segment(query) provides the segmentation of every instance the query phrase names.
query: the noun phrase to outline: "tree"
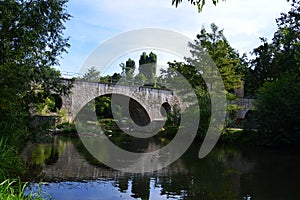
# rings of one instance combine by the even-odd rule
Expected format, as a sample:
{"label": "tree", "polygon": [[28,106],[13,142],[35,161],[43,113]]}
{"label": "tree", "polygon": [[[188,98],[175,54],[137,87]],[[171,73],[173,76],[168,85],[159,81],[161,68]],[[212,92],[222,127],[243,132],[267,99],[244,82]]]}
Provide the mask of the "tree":
{"label": "tree", "polygon": [[[199,106],[200,110],[200,115],[201,123],[199,123],[198,131],[198,135],[202,137],[204,136],[208,128],[210,120],[211,106],[210,101],[210,97],[208,93],[207,87],[201,75],[201,71],[199,69],[192,65],[181,62],[173,62],[168,62],[169,67],[166,69],[161,69],[161,74],[159,78],[158,77],[158,82],[167,88],[174,88],[176,89],[175,93],[184,99],[182,100],[190,105],[184,112],[188,113],[191,117],[198,113],[196,108],[195,110],[195,105]],[[197,97],[198,101],[196,102],[191,101],[190,97],[188,93],[184,79],[188,81]],[[170,120],[171,118],[177,119],[178,117],[176,112],[169,116]],[[178,122],[180,120],[174,120]],[[183,80],[182,75],[184,78]],[[190,125],[193,126],[193,124]]]}
{"label": "tree", "polygon": [[157,59],[157,55],[152,52],[151,51],[149,55],[147,55],[144,51],[140,57],[139,64],[139,73],[144,75],[146,77],[146,81],[148,81],[148,84],[153,84],[154,80],[156,77]]}
{"label": "tree", "polygon": [[[271,43],[264,43],[264,51],[261,51],[255,59],[254,62],[256,64],[252,74],[253,82],[257,81],[261,84],[258,91],[257,98],[255,103],[257,112],[257,121],[261,128],[270,132],[272,136],[271,143],[275,143],[279,144],[286,143],[299,143],[300,131],[299,123],[300,109],[300,99],[299,95],[300,81],[300,33],[300,1],[295,1],[292,4],[292,9],[287,13],[283,13],[277,20],[278,29],[275,33]],[[266,70],[265,76],[259,77],[255,80],[255,72],[260,72]],[[267,69],[262,65],[257,65],[267,60]]]}
{"label": "tree", "polygon": [[125,65],[124,63],[119,64],[121,65],[120,66],[122,69],[122,75],[128,78],[128,79],[132,79],[134,75],[135,67],[136,69],[135,61],[130,58],[126,61]]}
{"label": "tree", "polygon": [[136,67],[135,62],[135,61],[130,58],[126,61],[125,69],[126,75],[127,76],[133,77],[134,72]]}
{"label": "tree", "polygon": [[[218,69],[224,84],[226,91],[227,99],[230,101],[234,100],[238,97],[234,94],[234,90],[242,87],[242,79],[244,71],[245,66],[242,62],[243,58],[240,57],[237,51],[230,46],[228,42],[223,33],[223,30],[219,30],[217,26],[213,23],[211,26],[211,33],[207,32],[203,26],[194,43],[189,43],[190,49],[191,47],[192,58],[186,58],[187,62],[191,65],[201,69],[201,73],[210,73],[210,84],[219,84],[214,80],[218,75],[215,71],[211,71],[211,58],[214,63]],[[241,108],[232,102],[227,106],[228,118],[226,119],[228,124],[235,119],[235,115],[237,110]],[[207,97],[206,93],[201,92],[202,96]],[[210,58],[206,58],[209,54]],[[211,85],[207,87],[213,87]]]}
{"label": "tree", "polygon": [[264,83],[264,82],[273,80],[278,76],[275,74],[279,74],[274,70],[274,63],[272,59],[273,52],[273,48],[271,44],[268,43],[266,38],[261,38],[262,44],[258,47],[254,49],[252,53],[255,57],[255,58],[250,61],[250,64],[249,73],[246,77],[245,87],[247,91],[247,93],[252,94],[252,95],[257,93],[257,92]]}
{"label": "tree", "polygon": [[122,78],[121,74],[117,73],[114,73],[111,77],[111,81],[112,83],[116,83]]}
{"label": "tree", "polygon": [[[172,86],[167,85],[167,88],[174,88],[178,89],[177,93],[182,97],[186,97],[185,102],[187,102],[191,105],[198,103],[200,110],[200,117],[201,120],[198,132],[202,137],[206,132],[211,120],[216,120],[211,118],[211,95],[217,95],[215,94],[210,94],[208,88],[219,88],[217,78],[218,74],[212,69],[211,65],[214,63],[219,70],[227,92],[227,97],[231,100],[236,98],[232,91],[237,88],[241,87],[241,79],[244,68],[244,64],[236,51],[230,46],[225,37],[222,30],[218,30],[218,28],[215,24],[211,24],[212,33],[208,33],[203,27],[201,31],[194,43],[189,43],[190,50],[193,57],[185,58],[187,63],[177,62],[169,63],[169,68],[166,70],[161,70],[162,74],[159,78],[160,82],[164,82],[164,80],[172,79],[171,84],[175,84]],[[198,99],[198,102],[190,102],[184,83],[180,76],[183,76],[191,85]],[[184,112],[188,112],[192,116],[195,111],[192,105]],[[233,112],[239,107],[231,105],[227,107],[228,111]],[[205,82],[202,75],[205,74],[210,79],[209,82]]]}
{"label": "tree", "polygon": [[65,28],[64,23],[70,19],[70,15],[66,12],[66,6],[67,0],[20,0],[12,1],[10,0],[0,1],[0,46],[0,111],[1,120],[0,127],[3,135],[17,136],[23,132],[25,133],[28,125],[29,110],[33,105],[44,101],[52,92],[60,94],[67,93],[70,86],[65,84],[60,78],[60,72],[51,67],[58,64],[59,58],[66,51],[69,46],[68,39],[64,37],[63,32]]}
{"label": "tree", "polygon": [[300,117],[300,75],[287,73],[280,78],[272,82],[266,82],[263,86],[259,91],[257,95],[257,99],[255,102],[255,106],[257,110],[257,121],[261,129],[271,132],[271,137],[267,142],[270,144],[299,144],[300,140],[300,123],[299,125]]}
{"label": "tree", "polygon": [[292,9],[287,13],[282,13],[280,18],[276,19],[278,30],[274,34],[272,41],[268,42],[266,38],[261,38],[263,44],[253,50],[252,54],[256,57],[250,61],[250,73],[248,77],[247,76],[246,87],[254,94],[262,87],[265,82],[272,82],[276,80],[286,73],[299,73],[299,62],[300,40],[299,42],[300,34],[300,24],[299,22],[300,18],[300,14],[299,1],[295,1],[295,3],[292,3]]}
{"label": "tree", "polygon": [[[197,6],[198,10],[198,12],[201,12],[206,2],[204,1],[206,0],[188,0],[191,4]],[[182,0],[172,0],[172,5],[175,5],[177,7],[181,2],[182,4]],[[218,0],[212,0],[212,3],[215,5],[220,1]],[[226,0],[222,0],[224,1]]]}
{"label": "tree", "polygon": [[84,80],[91,81],[99,82],[101,78],[100,71],[97,70],[96,67],[92,66],[94,67],[89,68],[85,74],[80,79]]}
{"label": "tree", "polygon": [[241,59],[239,56],[238,52],[231,47],[225,37],[222,30],[218,30],[218,27],[213,23],[211,26],[212,33],[207,32],[204,27],[201,29],[200,34],[197,35],[197,40],[194,41],[194,43],[189,43],[189,47],[191,48],[192,58],[186,58],[187,62],[191,65],[198,66],[202,66],[202,70],[206,71],[204,62],[202,62],[204,57],[205,57],[203,51],[207,51],[213,61],[219,70],[224,83],[225,87],[228,92],[232,92],[236,89],[241,87],[241,82],[242,74],[238,74],[238,69],[242,68],[241,63]]}

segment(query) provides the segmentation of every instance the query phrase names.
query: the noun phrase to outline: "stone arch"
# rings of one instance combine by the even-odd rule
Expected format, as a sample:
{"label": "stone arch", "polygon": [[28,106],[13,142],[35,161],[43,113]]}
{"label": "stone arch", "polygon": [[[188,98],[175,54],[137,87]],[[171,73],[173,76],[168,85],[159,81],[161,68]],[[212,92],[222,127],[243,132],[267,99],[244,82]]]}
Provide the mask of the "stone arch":
{"label": "stone arch", "polygon": [[[113,105],[109,105],[109,110],[106,110],[106,112],[109,112],[109,118],[113,118],[118,121],[122,124],[122,121],[132,120],[137,125],[142,127],[147,125],[150,124],[151,120],[149,115],[146,109],[136,100],[128,96],[121,94],[115,94],[117,93],[112,94],[108,93],[94,98],[86,104],[80,109],[79,110],[77,115],[81,115],[86,120],[93,120],[95,116],[95,115],[88,114],[92,111],[90,110],[91,106],[95,106],[96,108],[95,113],[97,117],[97,110],[102,106],[98,104],[97,103],[97,98],[99,97],[103,97],[105,96],[110,97],[110,103],[113,101]],[[91,103],[96,103],[92,105],[88,104]],[[116,97],[112,100],[112,96]],[[99,106],[98,108],[96,107]]]}
{"label": "stone arch", "polygon": [[246,114],[252,110],[249,108],[246,109],[243,109],[238,117],[238,118],[245,119]]}
{"label": "stone arch", "polygon": [[52,112],[56,112],[56,111],[61,109],[63,104],[63,102],[62,97],[58,94],[52,94],[50,95],[52,99],[53,99],[55,104],[54,106],[55,107],[50,110]]}
{"label": "stone arch", "polygon": [[[139,99],[138,99],[134,96],[126,94],[122,94],[116,91],[107,91],[100,94],[92,95],[88,98],[85,98],[85,101],[82,101],[79,107],[75,110],[73,110],[73,120],[82,108],[83,109],[86,104],[92,101],[96,98],[100,96],[101,96],[112,95],[110,96],[116,95],[128,98],[129,101],[129,111],[133,111],[129,113],[133,120],[137,125],[144,126],[150,123],[152,120],[148,110],[143,105],[140,101]],[[131,110],[130,108],[133,107],[137,107],[138,112],[134,112],[132,108]],[[138,116],[142,117],[145,119],[143,120],[138,120]],[[139,115],[141,114],[139,113],[145,113],[143,114]],[[146,114],[147,112],[147,116]]]}
{"label": "stone arch", "polygon": [[249,128],[252,129],[256,129],[258,128],[258,124],[256,118],[255,120],[255,116],[256,110],[250,109],[249,109],[247,113],[245,115],[245,125],[249,130]]}
{"label": "stone arch", "polygon": [[170,115],[172,108],[172,107],[168,102],[164,102],[161,106],[161,110],[160,111],[162,116],[167,117],[169,113]]}
{"label": "stone arch", "polygon": [[251,114],[252,116],[255,112],[256,111],[252,109],[248,109],[245,113],[244,118],[249,118]]}
{"label": "stone arch", "polygon": [[129,110],[131,118],[136,124],[140,126],[144,126],[148,125],[151,121],[150,117],[148,113],[144,107],[138,102],[134,99],[130,98],[129,103]]}
{"label": "stone arch", "polygon": [[242,106],[242,109],[238,110],[237,113],[236,118],[239,119],[244,119],[246,114],[249,110],[253,110],[254,108],[254,104],[253,106],[254,99],[239,99],[235,102],[238,106]]}

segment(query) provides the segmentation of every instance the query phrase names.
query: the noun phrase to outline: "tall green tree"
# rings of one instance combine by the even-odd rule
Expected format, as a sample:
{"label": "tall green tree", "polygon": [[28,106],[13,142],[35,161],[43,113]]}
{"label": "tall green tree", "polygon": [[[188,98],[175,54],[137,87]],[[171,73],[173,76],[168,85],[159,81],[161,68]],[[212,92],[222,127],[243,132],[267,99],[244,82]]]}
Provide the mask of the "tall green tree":
{"label": "tall green tree", "polygon": [[190,49],[191,47],[192,58],[187,58],[187,62],[191,65],[200,67],[205,72],[205,64],[202,62],[205,55],[202,51],[206,51],[214,62],[216,66],[219,70],[224,83],[225,87],[228,92],[232,92],[236,89],[241,87],[242,74],[239,73],[239,69],[243,67],[241,63],[241,59],[237,51],[232,48],[229,44],[223,33],[223,30],[219,30],[217,26],[213,23],[211,26],[211,33],[207,32],[205,28],[203,27],[200,32],[201,33],[197,35],[197,39],[193,43],[189,43]]}
{"label": "tall green tree", "polygon": [[135,67],[136,69],[135,61],[130,58],[126,61],[125,65],[124,63],[119,64],[121,65],[120,66],[122,69],[122,74],[129,79],[132,79],[134,75]]}
{"label": "tall green tree", "polygon": [[149,84],[153,84],[155,80],[156,76],[157,60],[157,55],[152,52],[148,53],[150,54],[148,56],[144,51],[140,57],[139,62],[139,73],[144,75],[145,78],[146,76],[146,80]]}
{"label": "tall green tree", "polygon": [[296,74],[287,73],[279,78],[272,82],[266,82],[263,86],[259,91],[255,103],[256,111],[257,109],[256,119],[261,129],[270,132],[270,137],[266,142],[271,145],[275,145],[300,144],[300,123],[299,125],[300,117],[300,76]]}
{"label": "tall green tree", "polygon": [[92,66],[94,67],[89,68],[85,74],[83,74],[82,78],[78,78],[80,79],[90,81],[95,81],[97,82],[101,80],[101,76],[100,71],[97,70],[96,67]]}
{"label": "tall green tree", "polygon": [[[207,86],[212,88],[214,84],[220,84],[214,80],[218,74],[210,69],[213,61],[219,72],[223,81],[226,91],[227,99],[230,101],[237,99],[234,90],[242,87],[242,81],[245,69],[246,69],[245,63],[243,61],[243,57],[240,57],[238,52],[230,46],[229,42],[228,42],[223,33],[223,30],[219,30],[218,26],[216,26],[213,22],[210,27],[212,32],[207,32],[203,26],[194,43],[189,43],[191,50],[192,58],[185,58],[190,65],[195,66],[203,73],[210,74],[210,83],[205,84],[212,84]],[[235,116],[236,112],[240,107],[233,103],[235,102],[230,102],[227,107],[228,115],[227,122],[228,124],[235,120]],[[201,93],[206,97],[205,93]],[[208,54],[210,58],[207,58]]]}
{"label": "tall green tree", "polygon": [[60,93],[67,93],[69,88],[60,78],[60,72],[50,66],[59,64],[59,59],[69,46],[68,39],[64,36],[63,32],[65,28],[64,23],[70,19],[70,15],[67,12],[66,8],[67,0],[14,0],[5,0],[0,2],[0,97],[1,95],[0,104],[0,125],[1,135],[15,135],[21,133],[18,129],[23,129],[26,133],[26,126],[20,125],[27,121],[29,114],[29,108],[33,105],[43,101],[53,92]]}
{"label": "tall green tree", "polygon": [[[166,69],[161,69],[161,74],[158,78],[158,82],[167,88],[174,88],[175,90],[174,92],[179,96],[187,103],[190,105],[185,111],[191,116],[196,116],[198,107],[195,110],[195,106],[199,106],[200,110],[200,118],[201,122],[199,124],[198,131],[198,135],[202,137],[204,136],[206,132],[209,125],[210,120],[211,106],[210,97],[207,88],[206,84],[201,75],[201,70],[192,65],[186,63],[180,62],[168,62],[169,67]],[[192,102],[187,91],[186,84],[185,80],[187,80],[193,89],[197,97],[198,101],[196,102]],[[171,118],[179,118],[175,112]],[[180,122],[180,119],[175,121]],[[194,123],[189,125],[194,126]]]}
{"label": "tall green tree", "polygon": [[[234,90],[241,87],[242,79],[245,67],[244,64],[239,56],[238,52],[231,47],[225,37],[222,30],[219,30],[215,24],[211,24],[212,33],[208,33],[204,27],[197,36],[197,38],[193,43],[189,43],[189,45],[192,57],[186,59],[187,63],[177,63],[179,62],[169,63],[169,68],[166,70],[162,70],[162,76],[159,78],[172,78],[172,80],[179,78],[171,83],[176,84],[175,88],[180,88],[181,85],[186,85],[180,83],[180,74],[186,78],[193,88],[198,99],[198,103],[201,111],[200,116],[201,120],[199,130],[200,135],[206,133],[210,120],[215,120],[210,118],[211,116],[211,109],[210,95],[208,92],[208,88],[212,88],[216,86],[215,84],[219,84],[216,76],[220,76],[211,68],[212,62],[214,62],[223,80],[227,94],[228,99],[231,100],[235,99]],[[231,105],[227,107],[228,111],[233,115],[238,108],[236,105],[231,104]],[[209,83],[204,81],[202,76],[204,72],[209,79]],[[181,88],[182,96],[184,96],[185,88]],[[193,113],[193,109],[188,109],[187,112]],[[227,118],[228,122],[232,120],[231,118]]]}
{"label": "tall green tree", "polygon": [[286,73],[298,73],[299,69],[299,55],[300,47],[299,38],[300,26],[299,19],[300,21],[299,1],[295,1],[295,3],[292,3],[292,9],[287,13],[282,13],[280,17],[276,19],[278,30],[274,34],[272,41],[268,42],[266,38],[261,38],[262,44],[258,47],[254,49],[252,53],[255,57],[250,62],[250,72],[248,76],[247,75],[246,87],[251,92],[255,94],[263,85],[266,82],[272,82],[279,78]]}
{"label": "tall green tree", "polygon": [[[291,10],[287,13],[283,13],[277,20],[278,29],[275,33],[271,43],[265,44],[269,49],[269,51],[263,51],[255,58],[254,63],[256,64],[254,67],[252,76],[253,80],[259,82],[257,98],[255,105],[257,110],[257,120],[262,129],[272,132],[272,143],[282,144],[283,143],[295,143],[299,144],[300,130],[299,122],[300,110],[299,90],[300,86],[300,21],[300,1],[293,1]],[[257,71],[264,71],[264,65],[258,65],[258,62],[263,60],[267,60],[272,64],[267,65],[267,71],[264,77],[255,77]]]}

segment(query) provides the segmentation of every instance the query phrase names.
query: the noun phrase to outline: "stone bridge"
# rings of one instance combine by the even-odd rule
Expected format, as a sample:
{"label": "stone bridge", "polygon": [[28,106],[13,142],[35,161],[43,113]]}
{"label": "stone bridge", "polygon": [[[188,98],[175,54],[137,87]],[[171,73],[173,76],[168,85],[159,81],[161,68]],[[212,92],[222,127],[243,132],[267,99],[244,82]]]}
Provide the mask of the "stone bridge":
{"label": "stone bridge", "polygon": [[[134,100],[143,110],[149,118],[149,120],[146,124],[157,121],[166,121],[166,112],[170,112],[175,105],[179,105],[180,100],[172,91],[142,86],[124,85],[118,85],[110,83],[93,82],[80,80],[70,80],[66,79],[65,81],[70,84],[70,82],[73,86],[71,90],[71,94],[62,97],[62,108],[65,108],[67,110],[69,121],[73,121],[78,114],[81,109],[90,102],[97,97],[105,95],[117,94],[116,98],[129,103],[130,100]],[[245,119],[246,113],[254,107],[253,104],[254,100],[252,99],[243,98],[243,94],[235,93],[239,98],[232,103],[242,108],[237,111],[236,118],[239,119]],[[140,118],[145,118],[144,115],[136,115]],[[140,109],[134,108],[135,112],[140,112]],[[132,117],[131,112],[128,116]]]}
{"label": "stone bridge", "polygon": [[121,95],[115,97],[116,99],[121,98],[126,101],[133,100],[141,106],[145,110],[149,117],[151,122],[154,121],[164,121],[166,118],[166,112],[170,111],[174,105],[178,103],[178,98],[174,95],[172,91],[141,86],[123,85],[117,85],[109,83],[93,82],[77,80],[75,81],[70,80],[66,80],[73,85],[71,90],[71,94],[62,97],[62,108],[65,108],[67,110],[70,121],[73,121],[79,112],[87,103],[100,96],[114,94]]}
{"label": "stone bridge", "polygon": [[238,110],[236,116],[237,119],[243,119],[245,118],[248,111],[254,108],[254,103],[253,105],[254,99],[242,98],[240,98],[236,100],[235,99],[234,104],[235,104],[240,107],[242,108]]}

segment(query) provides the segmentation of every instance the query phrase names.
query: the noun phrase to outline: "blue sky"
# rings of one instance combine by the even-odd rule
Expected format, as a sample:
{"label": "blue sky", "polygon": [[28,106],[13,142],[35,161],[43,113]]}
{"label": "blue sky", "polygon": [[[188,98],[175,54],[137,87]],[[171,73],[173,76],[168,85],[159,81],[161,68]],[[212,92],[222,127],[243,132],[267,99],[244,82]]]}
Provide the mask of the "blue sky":
{"label": "blue sky", "polygon": [[259,37],[266,37],[270,40],[277,28],[275,18],[279,17],[281,12],[287,12],[290,8],[289,3],[284,0],[228,0],[224,2],[221,1],[216,7],[208,0],[202,13],[198,13],[197,8],[193,6],[186,0],[177,8],[171,5],[171,0],[69,0],[67,11],[74,17],[66,24],[65,36],[70,36],[70,42],[71,46],[67,54],[64,54],[57,68],[64,72],[79,72],[82,65],[90,53],[103,42],[124,32],[142,28],[161,28],[175,31],[194,39],[204,25],[208,31],[210,23],[214,23],[222,29],[224,29],[224,35],[229,41],[232,47],[236,49],[241,53],[247,53],[260,44]]}

